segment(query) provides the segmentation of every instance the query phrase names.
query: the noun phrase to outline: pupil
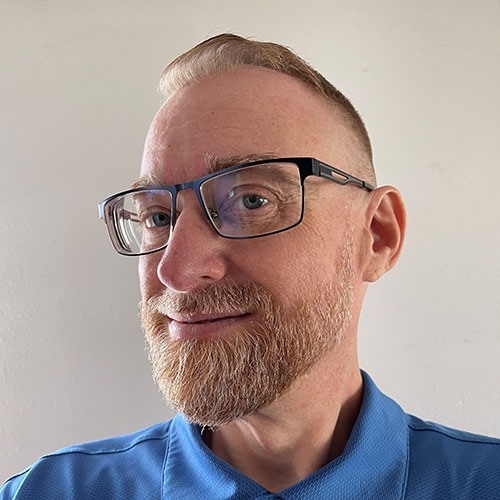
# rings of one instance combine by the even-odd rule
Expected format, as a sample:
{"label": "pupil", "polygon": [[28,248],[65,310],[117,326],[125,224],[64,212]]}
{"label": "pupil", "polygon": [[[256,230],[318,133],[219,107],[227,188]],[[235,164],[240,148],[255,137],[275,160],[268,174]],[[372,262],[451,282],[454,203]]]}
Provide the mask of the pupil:
{"label": "pupil", "polygon": [[251,194],[253,195],[248,195],[243,198],[243,203],[245,207],[245,208],[252,209],[258,208],[263,204],[264,200],[259,196],[255,194]]}
{"label": "pupil", "polygon": [[169,224],[169,217],[164,213],[156,213],[152,215],[152,220],[155,226],[164,226]]}

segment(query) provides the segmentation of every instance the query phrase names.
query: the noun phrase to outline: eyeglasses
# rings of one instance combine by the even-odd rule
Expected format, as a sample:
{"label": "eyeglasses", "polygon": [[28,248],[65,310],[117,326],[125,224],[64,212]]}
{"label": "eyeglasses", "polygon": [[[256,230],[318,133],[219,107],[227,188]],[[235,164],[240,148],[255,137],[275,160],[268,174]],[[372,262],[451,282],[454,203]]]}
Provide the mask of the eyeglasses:
{"label": "eyeglasses", "polygon": [[305,157],[262,160],[229,167],[191,181],[176,185],[145,187],[126,190],[109,197],[99,203],[99,214],[106,224],[111,241],[116,251],[123,255],[139,256],[162,250],[167,246],[179,214],[176,205],[178,192],[191,188],[195,193],[204,215],[218,235],[232,239],[243,239],[260,237],[278,233],[295,227],[302,221],[304,210],[304,181],[309,176],[321,177],[342,185],[352,184],[369,191],[375,189],[370,184],[314,158]]}

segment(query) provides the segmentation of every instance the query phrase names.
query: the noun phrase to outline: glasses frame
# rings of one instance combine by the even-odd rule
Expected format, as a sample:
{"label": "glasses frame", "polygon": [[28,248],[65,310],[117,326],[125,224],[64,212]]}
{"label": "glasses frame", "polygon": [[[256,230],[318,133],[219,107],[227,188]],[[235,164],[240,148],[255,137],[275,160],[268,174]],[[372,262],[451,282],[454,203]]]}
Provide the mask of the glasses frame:
{"label": "glasses frame", "polygon": [[[162,191],[167,191],[171,194],[172,204],[172,213],[169,235],[172,235],[177,218],[176,206],[177,196],[180,191],[187,189],[193,190],[204,215],[214,230],[219,236],[229,239],[253,239],[283,232],[299,225],[303,221],[304,207],[304,182],[307,177],[314,176],[327,179],[339,185],[347,185],[352,184],[368,191],[373,191],[376,187],[348,173],[312,157],[286,157],[284,158],[273,158],[249,162],[224,168],[196,179],[184,183],[173,185],[151,186],[135,188],[119,192],[102,200],[98,205],[99,216],[106,224],[110,238],[114,248],[119,254],[127,256],[140,256],[157,252],[166,248],[170,239],[162,246],[145,252],[132,253],[124,251],[126,247],[121,240],[116,221],[113,214],[114,200],[131,193],[138,193],[151,190]],[[272,163],[295,163],[299,170],[302,194],[300,219],[295,223],[284,228],[262,234],[247,236],[232,236],[220,232],[213,222],[201,193],[201,186],[207,181],[215,177],[245,168]]]}

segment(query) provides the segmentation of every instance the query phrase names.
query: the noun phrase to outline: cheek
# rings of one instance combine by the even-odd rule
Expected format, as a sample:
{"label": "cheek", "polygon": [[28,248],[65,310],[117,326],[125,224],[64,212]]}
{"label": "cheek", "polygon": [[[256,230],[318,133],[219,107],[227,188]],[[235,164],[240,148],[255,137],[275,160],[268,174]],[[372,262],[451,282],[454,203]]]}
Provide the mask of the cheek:
{"label": "cheek", "polygon": [[[241,258],[235,264],[247,278],[258,283],[271,293],[279,302],[287,302],[286,298],[303,296],[311,291],[311,287],[320,280],[325,281],[329,272],[327,268],[328,260],[317,251],[318,237],[302,225],[294,229],[277,235],[246,242],[252,245],[251,252],[240,253]],[[333,261],[336,255],[332,255]]]}

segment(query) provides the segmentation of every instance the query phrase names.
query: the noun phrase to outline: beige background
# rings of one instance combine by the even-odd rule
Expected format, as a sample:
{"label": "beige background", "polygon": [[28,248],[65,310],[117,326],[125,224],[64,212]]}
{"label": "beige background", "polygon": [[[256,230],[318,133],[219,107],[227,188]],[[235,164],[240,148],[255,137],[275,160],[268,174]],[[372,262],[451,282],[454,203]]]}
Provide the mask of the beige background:
{"label": "beige background", "polygon": [[166,62],[207,36],[227,30],[289,44],[350,96],[365,118],[373,140],[380,182],[398,185],[406,199],[410,224],[405,252],[397,268],[369,291],[360,331],[362,363],[384,391],[397,399],[408,411],[472,431],[500,435],[499,365],[500,361],[500,219],[499,214],[500,160],[500,1],[488,0],[268,1],[136,1],[0,0],[0,481],[35,460],[40,455],[67,444],[135,430],[170,415],[151,380],[136,312],[138,297],[135,259],[115,256],[97,214],[97,201],[127,186],[136,177],[146,128],[159,102],[154,86]]}

